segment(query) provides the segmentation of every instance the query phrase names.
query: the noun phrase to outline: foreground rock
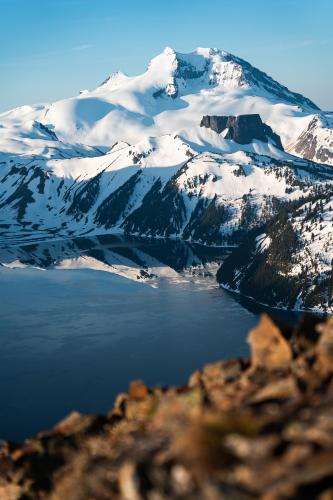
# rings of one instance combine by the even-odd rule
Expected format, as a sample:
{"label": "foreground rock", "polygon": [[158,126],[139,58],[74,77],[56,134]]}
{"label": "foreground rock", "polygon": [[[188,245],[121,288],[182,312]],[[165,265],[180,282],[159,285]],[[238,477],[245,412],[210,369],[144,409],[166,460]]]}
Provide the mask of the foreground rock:
{"label": "foreground rock", "polygon": [[140,380],[131,384],[128,393],[118,396],[113,409],[105,416],[90,416],[73,413],[51,430],[27,441],[23,445],[3,444],[0,453],[0,500],[24,499],[73,500],[95,499],[160,500],[174,498],[199,499],[277,499],[308,498],[331,499],[333,494],[333,321],[321,322],[317,319],[305,320],[293,331],[280,327],[264,314],[257,328],[251,331],[248,339],[252,353],[251,358],[219,362],[205,367],[191,376],[187,385],[178,388],[148,389]]}

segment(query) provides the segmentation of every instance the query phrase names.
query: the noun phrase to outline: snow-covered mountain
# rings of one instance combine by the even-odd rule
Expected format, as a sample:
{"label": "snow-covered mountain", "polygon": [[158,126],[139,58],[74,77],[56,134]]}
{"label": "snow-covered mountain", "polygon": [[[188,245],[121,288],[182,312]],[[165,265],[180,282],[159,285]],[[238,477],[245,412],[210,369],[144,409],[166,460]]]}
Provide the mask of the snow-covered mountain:
{"label": "snow-covered mountain", "polygon": [[182,54],[167,48],[151,61],[146,72],[140,76],[129,77],[121,73],[112,74],[102,85],[91,91],[83,91],[77,96],[50,104],[24,106],[0,115],[0,150],[14,153],[27,152],[35,149],[30,140],[34,134],[33,125],[37,122],[43,125],[61,141],[73,144],[79,143],[100,148],[110,147],[118,140],[134,144],[149,136],[159,136],[198,124],[204,115],[235,115],[257,113],[280,136],[285,147],[294,142],[308,125],[311,118],[321,112],[315,104],[301,95],[291,91],[245,61],[222,50],[200,48],[189,54]]}
{"label": "snow-covered mountain", "polygon": [[[0,242],[2,247],[59,238],[108,233],[123,233],[154,237],[172,237],[208,245],[239,245],[254,231],[260,230],[279,218],[285,209],[301,202],[310,203],[318,193],[328,192],[333,181],[332,158],[332,119],[330,114],[321,112],[310,100],[288,89],[238,57],[216,49],[198,49],[190,54],[180,54],[168,48],[151,61],[144,75],[129,77],[121,73],[113,74],[95,90],[81,92],[78,96],[53,103],[18,108],[0,115]],[[304,248],[308,245],[299,228],[295,230]],[[321,260],[322,250],[313,254],[311,262]],[[294,214],[290,213],[290,224],[295,225]],[[224,281],[234,288],[231,277]],[[333,222],[328,219],[328,233]],[[246,272],[246,266],[236,272]]]}

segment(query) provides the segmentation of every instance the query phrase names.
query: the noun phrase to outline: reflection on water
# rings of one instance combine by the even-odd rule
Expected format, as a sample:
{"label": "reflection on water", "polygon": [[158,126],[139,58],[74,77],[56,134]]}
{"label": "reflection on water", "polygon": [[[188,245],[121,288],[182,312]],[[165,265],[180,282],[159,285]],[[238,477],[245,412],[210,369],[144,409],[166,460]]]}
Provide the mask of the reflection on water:
{"label": "reflection on water", "polygon": [[105,412],[110,408],[117,393],[126,390],[129,381],[140,378],[150,385],[180,384],[186,381],[190,373],[205,363],[219,359],[247,355],[246,333],[256,322],[261,309],[251,310],[232,295],[218,288],[214,276],[219,263],[226,256],[226,251],[208,249],[171,240],[158,240],[126,239],[108,236],[43,243],[0,249],[0,314],[1,336],[0,371],[0,438],[22,439],[44,428],[48,428],[73,409],[85,412]]}
{"label": "reflection on water", "polygon": [[[98,236],[89,238],[83,237],[70,240],[58,240],[51,242],[34,243],[4,248],[0,248],[0,263],[7,268],[33,267],[43,269],[89,269],[98,270],[120,275],[130,279],[143,281],[156,286],[162,284],[161,278],[165,278],[169,281],[183,283],[202,278],[206,281],[205,286],[209,285],[207,278],[214,278],[219,264],[228,253],[227,249],[213,249],[183,242],[178,240],[150,240],[139,238],[115,236]],[[213,281],[216,287],[215,278]]]}

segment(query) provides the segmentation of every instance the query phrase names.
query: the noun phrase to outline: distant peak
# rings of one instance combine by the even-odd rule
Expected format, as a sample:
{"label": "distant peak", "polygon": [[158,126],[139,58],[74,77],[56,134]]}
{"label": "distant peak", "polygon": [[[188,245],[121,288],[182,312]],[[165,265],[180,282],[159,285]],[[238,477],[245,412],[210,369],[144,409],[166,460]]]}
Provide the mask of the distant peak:
{"label": "distant peak", "polygon": [[176,55],[176,51],[172,48],[168,46],[164,49],[163,53],[167,55]]}
{"label": "distant peak", "polygon": [[101,83],[100,87],[107,86],[108,88],[117,86],[129,78],[126,74],[120,71],[116,71],[112,73]]}
{"label": "distant peak", "polygon": [[[302,109],[320,110],[312,101],[299,94],[291,91],[265,73],[244,60],[228,52],[215,47],[198,47],[190,53],[177,52],[174,48],[168,46],[151,60],[145,73],[134,78],[145,81],[144,85],[151,86],[151,96],[156,99],[170,98],[175,99],[181,96],[219,87],[225,91],[231,91],[241,89],[274,101],[287,103]],[[130,77],[121,72],[114,72],[106,79],[99,88],[103,91],[116,89],[129,82]]]}
{"label": "distant peak", "polygon": [[[306,109],[319,109],[314,103],[300,94],[291,91],[265,73],[256,68],[246,61],[226,51],[216,48],[199,47],[189,53],[176,52],[173,48],[166,47],[163,52],[152,60],[148,68],[151,73],[164,75],[166,83],[154,96],[168,96],[174,98],[188,90],[187,82],[195,82],[203,88],[220,86],[228,90],[240,88],[247,89],[251,88],[260,95],[269,96],[274,99]],[[172,83],[172,92],[169,88]]]}
{"label": "distant peak", "polygon": [[205,57],[210,57],[216,55],[223,55],[221,56],[228,54],[228,52],[223,51],[218,48],[210,48],[202,47],[198,47],[193,51],[194,55],[195,53],[201,55]]}
{"label": "distant peak", "polygon": [[247,84],[243,74],[241,66],[226,52],[224,52],[217,48],[208,48],[200,47],[189,53],[176,52],[173,48],[166,47],[164,51],[151,60],[147,71],[147,75],[154,83],[157,89],[153,93],[153,97],[157,98],[170,97],[174,99],[180,95],[189,91],[190,87],[195,87],[196,91],[201,88],[211,88],[217,86],[223,86],[227,89],[236,88]]}

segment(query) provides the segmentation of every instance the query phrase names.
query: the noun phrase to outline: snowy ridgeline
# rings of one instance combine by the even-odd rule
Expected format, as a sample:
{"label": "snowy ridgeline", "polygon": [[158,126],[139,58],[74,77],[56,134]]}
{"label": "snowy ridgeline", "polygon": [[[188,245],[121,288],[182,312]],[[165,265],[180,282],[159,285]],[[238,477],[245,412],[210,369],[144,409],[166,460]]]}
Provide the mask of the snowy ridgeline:
{"label": "snowy ridgeline", "polygon": [[241,59],[217,49],[200,49],[190,54],[183,54],[167,49],[152,61],[143,76],[131,77],[117,72],[94,91],[82,91],[79,96],[51,104],[21,107],[0,115],[0,236],[2,246],[62,237],[122,232],[153,237],[172,237],[213,246],[239,246],[218,275],[224,286],[254,297],[258,301],[285,307],[319,309],[332,308],[332,183],[333,175],[332,114],[322,112],[308,99],[291,91]]}

